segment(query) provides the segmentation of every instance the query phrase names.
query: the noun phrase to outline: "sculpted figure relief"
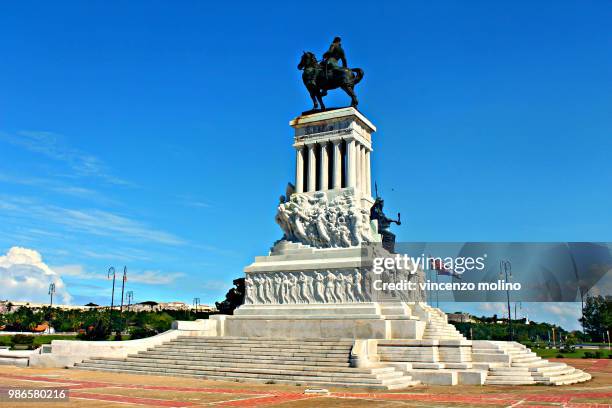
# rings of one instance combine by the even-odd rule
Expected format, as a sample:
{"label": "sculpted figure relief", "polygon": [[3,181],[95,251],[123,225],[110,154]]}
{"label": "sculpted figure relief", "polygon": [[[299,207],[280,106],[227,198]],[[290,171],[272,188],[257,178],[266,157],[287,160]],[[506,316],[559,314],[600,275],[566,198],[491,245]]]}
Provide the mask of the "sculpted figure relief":
{"label": "sculpted figure relief", "polygon": [[300,272],[300,279],[299,277],[300,285],[300,296],[303,303],[311,303],[313,299],[312,296],[312,282],[313,282],[312,278],[306,275],[302,272]]}
{"label": "sculpted figure relief", "polygon": [[325,290],[324,282],[324,278],[322,274],[318,272],[315,271],[315,300],[319,302],[324,302],[325,300],[324,290]]}
{"label": "sculpted figure relief", "polygon": [[349,193],[340,195],[329,201],[324,193],[316,194],[312,197],[294,192],[288,200],[279,204],[276,219],[284,234],[283,239],[308,245],[319,248],[342,247],[356,246],[364,242],[376,242],[376,233],[370,221],[370,214],[368,210],[358,207],[353,201]]}
{"label": "sculpted figure relief", "polygon": [[245,281],[246,288],[245,299],[245,304],[293,304],[316,303],[336,303],[359,302],[365,301],[362,273],[356,268],[352,270],[338,270],[288,272],[266,273],[257,273],[247,274]]}
{"label": "sculpted figure relief", "polygon": [[335,286],[334,284],[335,280],[335,276],[328,270],[326,275],[325,276],[325,301],[328,303],[336,303],[337,301],[336,297],[334,293]]}
{"label": "sculpted figure relief", "polygon": [[372,275],[367,269],[357,268],[345,269],[298,271],[255,273],[247,273],[245,280],[245,304],[296,304],[331,303],[349,303],[379,301],[394,299],[408,302],[421,301],[425,300],[425,293],[420,289],[409,291],[373,291],[373,279],[379,279],[385,282],[397,282],[405,280],[416,282],[423,282],[425,276],[421,273],[411,274],[403,270],[384,271],[381,275]]}

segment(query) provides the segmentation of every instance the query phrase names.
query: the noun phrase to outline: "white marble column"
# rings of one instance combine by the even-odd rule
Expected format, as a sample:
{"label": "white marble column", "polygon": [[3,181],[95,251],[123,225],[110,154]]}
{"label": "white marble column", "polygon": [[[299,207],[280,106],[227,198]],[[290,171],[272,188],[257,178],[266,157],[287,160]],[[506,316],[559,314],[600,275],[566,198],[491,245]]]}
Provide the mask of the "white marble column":
{"label": "white marble column", "polygon": [[340,140],[332,140],[333,150],[333,189],[340,189],[341,187],[342,164],[341,155],[340,144]]}
{"label": "white marble column", "polygon": [[301,146],[296,149],[296,178],[295,182],[296,192],[300,193],[304,192],[304,183],[303,185],[304,177],[304,148],[305,147]]}
{"label": "white marble column", "polygon": [[366,160],[365,156],[366,148],[363,144],[360,147],[360,173],[361,181],[360,188],[363,195],[367,195],[367,183],[366,164]]}
{"label": "white marble column", "polygon": [[370,154],[370,150],[366,148],[365,155],[366,177],[366,190],[368,197],[371,197],[372,193],[371,188],[371,169]]}
{"label": "white marble column", "polygon": [[361,189],[362,184],[361,175],[361,170],[360,143],[356,141],[355,144],[355,171],[356,177],[355,186],[359,189]]}
{"label": "white marble column", "polygon": [[308,192],[312,192],[316,191],[316,169],[317,165],[316,150],[315,151],[316,144],[308,144],[308,184],[307,186]]}
{"label": "white marble column", "polygon": [[353,138],[352,140],[346,140],[347,148],[347,187],[356,187],[356,142]]}
{"label": "white marble column", "polygon": [[320,159],[319,178],[320,190],[324,191],[329,189],[329,142],[324,142],[320,144]]}

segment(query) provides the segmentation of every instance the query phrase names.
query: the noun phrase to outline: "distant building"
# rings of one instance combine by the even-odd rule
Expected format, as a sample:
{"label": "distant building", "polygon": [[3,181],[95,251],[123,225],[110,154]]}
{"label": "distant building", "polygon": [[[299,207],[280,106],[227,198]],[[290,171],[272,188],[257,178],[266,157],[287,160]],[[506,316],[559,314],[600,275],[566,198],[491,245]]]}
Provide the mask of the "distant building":
{"label": "distant building", "polygon": [[[140,312],[141,311],[161,311],[165,310],[178,311],[195,311],[195,307],[187,304],[183,302],[174,301],[170,302],[164,302],[147,301],[143,302],[137,303],[130,306],[130,311]],[[200,304],[196,309],[200,312],[212,312],[216,311],[216,308],[212,306]]]}
{"label": "distant building", "polygon": [[[49,306],[49,303],[44,303],[28,302],[20,301],[0,300],[0,313],[6,313],[13,312],[17,310],[22,307],[26,307],[35,310],[44,308]],[[70,305],[54,304],[53,307],[58,308],[64,310],[88,310],[96,307],[80,305]]]}
{"label": "distant building", "polygon": [[[129,306],[129,310],[137,312],[146,311],[161,311],[165,310],[180,311],[195,311],[195,307],[182,302],[175,301],[171,302],[164,302],[146,301],[139,303],[133,304]],[[17,301],[0,300],[0,314],[13,312],[22,307],[26,307],[34,310],[38,310],[49,306],[49,303],[41,303]],[[85,305],[68,305],[54,304],[53,307],[65,310],[83,310],[83,311],[102,308],[106,310],[110,306],[102,306],[92,303]],[[200,312],[213,312],[217,309],[213,306],[200,304],[196,309]],[[121,304],[113,304],[113,310],[120,310]],[[128,310],[128,304],[123,304],[123,310]]]}
{"label": "distant building", "polygon": [[449,323],[450,322],[463,323],[472,323],[476,322],[476,321],[471,314],[467,313],[449,313],[447,314]]}

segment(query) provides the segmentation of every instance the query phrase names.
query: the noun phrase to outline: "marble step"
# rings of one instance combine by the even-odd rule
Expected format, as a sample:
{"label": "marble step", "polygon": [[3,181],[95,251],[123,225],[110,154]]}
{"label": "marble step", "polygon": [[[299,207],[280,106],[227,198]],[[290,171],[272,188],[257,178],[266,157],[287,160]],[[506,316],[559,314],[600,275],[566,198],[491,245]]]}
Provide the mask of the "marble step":
{"label": "marble step", "polygon": [[322,371],[315,371],[280,368],[278,366],[274,368],[266,368],[261,366],[243,367],[222,367],[188,364],[163,364],[154,362],[144,363],[137,363],[121,361],[104,361],[96,360],[77,364],[78,367],[93,367],[108,368],[127,369],[139,371],[173,372],[176,370],[183,372],[193,372],[199,374],[204,374],[219,375],[219,373],[241,373],[246,375],[257,374],[265,375],[271,378],[275,375],[305,378],[310,377],[324,377],[328,376],[334,379],[341,377],[355,381],[375,383],[379,380],[390,380],[403,377],[403,374],[392,369],[387,371],[372,373],[361,371],[354,372]]}
{"label": "marble step", "polygon": [[202,353],[214,355],[215,354],[251,355],[264,356],[277,356],[300,357],[348,357],[350,351],[334,352],[329,352],[325,350],[319,352],[311,351],[293,351],[271,350],[263,349],[256,351],[247,349],[235,350],[211,349],[195,349],[175,347],[160,347],[149,348],[147,351],[166,352],[181,352],[191,354],[202,354]]}
{"label": "marble step", "polygon": [[331,347],[351,347],[353,343],[352,341],[340,342],[306,342],[302,343],[301,341],[256,341],[252,340],[248,341],[242,340],[233,340],[223,341],[204,339],[199,339],[196,337],[180,337],[165,344],[178,344],[182,343],[198,345],[208,345],[215,346],[213,345],[250,346],[261,346],[286,347],[293,347],[291,346],[308,348]]}
{"label": "marble step", "polygon": [[512,366],[515,367],[526,367],[531,368],[544,367],[546,366],[550,363],[546,360],[545,360],[540,359],[532,362],[512,362]]}
{"label": "marble step", "polygon": [[533,362],[541,360],[541,358],[537,356],[516,357],[515,357],[511,356],[511,362],[514,363],[526,363]]}
{"label": "marble step", "polygon": [[566,385],[578,383],[587,381],[592,378],[590,374],[583,372],[579,370],[575,370],[581,372],[573,374],[562,376],[548,378],[544,380],[537,380],[538,383],[549,385]]}
{"label": "marble step", "polygon": [[178,341],[176,342],[170,342],[163,344],[167,346],[186,347],[198,347],[237,348],[263,348],[286,349],[293,349],[316,350],[322,349],[337,350],[351,349],[352,345],[334,345],[330,344],[322,345],[303,345],[290,343],[284,344],[251,343],[220,343],[212,342]]}
{"label": "marble step", "polygon": [[[192,361],[200,361],[213,363],[216,362],[237,363],[246,362],[260,362],[266,364],[281,364],[294,365],[317,366],[327,366],[348,367],[349,363],[348,359],[342,359],[308,360],[302,357],[289,359],[280,357],[274,358],[271,357],[263,358],[255,356],[246,356],[236,357],[225,355],[219,355],[215,356],[200,356],[196,357],[192,356],[187,357]],[[184,354],[163,355],[153,354],[147,355],[143,354],[140,354],[129,357],[136,359],[147,359],[151,358],[159,360],[175,360],[185,358]]]}
{"label": "marble step", "polygon": [[575,368],[567,365],[568,364],[562,363],[553,363],[549,362],[548,364],[540,367],[534,367],[528,368],[530,372],[539,373],[544,373],[549,372],[556,371],[569,368],[574,369]]}
{"label": "marble step", "polygon": [[[401,389],[420,384],[420,382],[412,380],[409,376],[405,376],[385,384],[380,384],[364,383],[345,381],[341,378],[336,381],[329,380],[325,377],[321,380],[314,377],[306,379],[295,379],[279,378],[273,379],[266,377],[262,378],[260,377],[233,375],[201,375],[192,373],[172,372],[166,374],[171,374],[172,376],[197,378],[211,380],[246,382],[255,382],[269,384],[278,384],[307,386],[350,387],[354,387],[371,389],[376,390],[390,390]],[[165,374],[149,371],[139,371],[109,368],[92,368],[74,367],[78,369],[135,374],[144,375],[163,375]]]}
{"label": "marble step", "polygon": [[348,339],[290,339],[251,338],[231,337],[216,337],[194,336],[180,336],[171,341],[201,342],[227,344],[249,344],[253,343],[260,344],[287,344],[310,345],[314,345],[318,346],[323,345],[352,345],[354,340]]}
{"label": "marble step", "polygon": [[570,375],[576,372],[577,371],[575,368],[571,367],[566,367],[564,368],[552,370],[548,370],[543,372],[531,372],[531,374],[534,379],[547,378],[569,375]]}
{"label": "marble step", "polygon": [[537,384],[533,379],[516,379],[516,377],[503,377],[492,379],[487,378],[486,382],[485,380],[485,385],[524,385]]}
{"label": "marble step", "polygon": [[188,365],[194,367],[217,367],[221,368],[225,367],[236,368],[256,368],[277,369],[281,368],[286,370],[343,372],[351,374],[355,373],[378,374],[384,374],[394,372],[393,367],[355,368],[343,365],[325,366],[310,365],[300,364],[294,364],[264,363],[257,359],[246,362],[226,361],[199,361],[191,359],[171,360],[167,360],[152,358],[142,358],[130,357],[118,359],[114,358],[99,357],[87,360],[87,362],[103,364],[121,362],[127,365]]}
{"label": "marble step", "polygon": [[491,367],[490,370],[491,372],[506,371],[512,371],[529,373],[530,372],[528,368],[526,367],[514,367],[500,366],[498,367]]}
{"label": "marble step", "polygon": [[459,332],[458,331],[444,328],[426,328],[424,332],[425,333],[450,333],[459,334]]}
{"label": "marble step", "polygon": [[513,377],[524,378],[532,378],[532,377],[529,371],[518,372],[516,371],[497,371],[495,372],[489,372],[488,374],[488,378],[494,379],[505,378]]}
{"label": "marble step", "polygon": [[[336,362],[341,363],[348,363],[348,355],[344,357],[320,357],[314,358],[307,356],[288,356],[268,355],[240,354],[218,353],[211,353],[202,352],[198,353],[190,353],[189,356],[192,359],[225,359],[229,361],[233,361],[258,358],[258,360],[283,361],[293,361],[302,363],[307,362],[315,362],[319,363],[326,362],[332,363]],[[166,358],[171,359],[179,357],[185,357],[186,353],[168,352],[170,351],[163,352],[150,351],[146,352],[140,352],[134,356],[143,357]]]}

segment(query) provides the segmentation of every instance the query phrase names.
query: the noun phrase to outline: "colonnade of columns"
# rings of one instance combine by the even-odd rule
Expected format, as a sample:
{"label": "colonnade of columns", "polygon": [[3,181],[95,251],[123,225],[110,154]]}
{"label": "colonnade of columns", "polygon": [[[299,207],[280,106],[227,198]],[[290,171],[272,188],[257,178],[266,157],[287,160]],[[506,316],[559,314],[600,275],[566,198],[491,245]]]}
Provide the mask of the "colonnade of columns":
{"label": "colonnade of columns", "polygon": [[367,196],[371,196],[371,178],[370,155],[371,149],[354,139],[336,139],[336,140],[306,143],[296,147],[296,192],[300,193],[352,187],[358,189]]}

